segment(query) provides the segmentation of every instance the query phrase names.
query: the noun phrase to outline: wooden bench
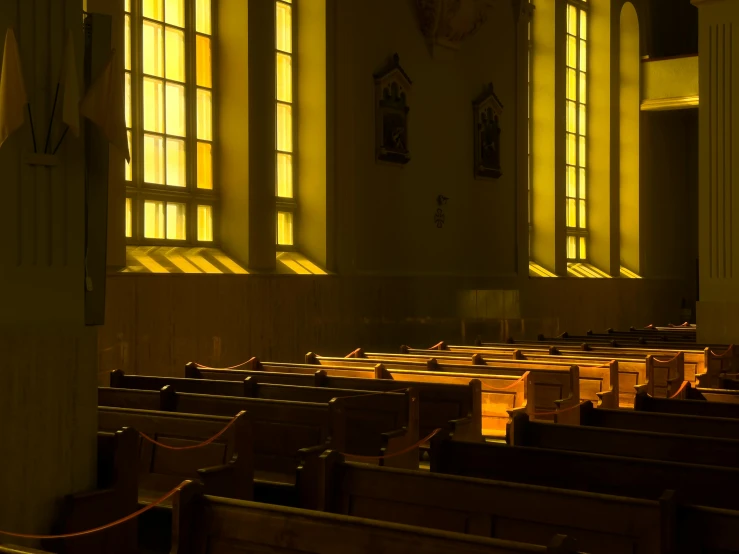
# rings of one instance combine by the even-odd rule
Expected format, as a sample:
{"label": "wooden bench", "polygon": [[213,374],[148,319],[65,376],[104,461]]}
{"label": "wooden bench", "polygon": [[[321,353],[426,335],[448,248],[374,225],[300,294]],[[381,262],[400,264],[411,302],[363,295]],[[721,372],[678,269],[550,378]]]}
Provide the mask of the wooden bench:
{"label": "wooden bench", "polygon": [[[641,391],[636,396],[634,409],[637,411],[712,417],[739,419],[739,403],[718,401],[707,401],[701,391],[694,391],[688,384],[685,399],[677,399],[655,398]],[[739,397],[730,395],[722,395],[721,392],[716,392],[718,397],[724,396],[739,400]],[[704,399],[695,399],[700,394]]]}
{"label": "wooden bench", "polygon": [[[133,429],[128,428],[113,432],[97,432],[97,485],[95,490],[83,492],[65,497],[60,510],[60,517],[54,529],[54,534],[66,534],[84,531],[105,525],[134,513],[138,508],[138,433]],[[110,529],[93,534],[64,540],[43,541],[43,546],[51,551],[69,554],[91,554],[104,552],[114,554],[132,554],[137,552],[137,521],[133,520]]]}
{"label": "wooden bench", "polygon": [[[534,356],[544,356],[583,359],[597,358],[607,360],[643,362],[649,354],[661,357],[673,357],[678,354],[679,350],[655,348],[633,348],[629,347],[613,348],[609,346],[584,344],[560,345],[556,346],[534,342],[517,341],[513,344],[503,343],[486,343],[486,346],[466,346],[448,345],[442,341],[430,349],[425,350],[415,349],[405,346],[401,346],[401,352],[416,354],[425,353],[434,356],[442,356],[479,353],[484,357],[505,357],[514,356],[516,351],[520,352],[526,360]],[[685,378],[692,382],[697,382],[697,376],[706,372],[706,354],[704,350],[692,349],[694,350],[683,350],[685,369]],[[631,393],[637,382],[622,382],[621,388]],[[624,367],[619,366],[619,371],[630,370],[628,364]]]}
{"label": "wooden bench", "polygon": [[[323,369],[338,367],[353,371],[373,369],[381,374],[387,371],[395,379],[404,372],[411,378],[424,372],[431,375],[464,375],[468,378],[479,378],[482,383],[483,392],[500,393],[513,386],[512,381],[506,385],[500,381],[506,378],[522,379],[529,383],[521,392],[525,393],[525,402],[516,406],[505,406],[505,410],[526,405],[531,416],[554,420],[556,411],[563,410],[560,421],[576,424],[577,411],[564,410],[580,403],[579,382],[579,368],[575,366],[565,368],[530,370],[516,368],[488,367],[477,365],[465,365],[443,364],[434,359],[430,359],[423,362],[411,362],[368,360],[364,361],[357,358],[326,358],[310,353],[306,355],[307,365],[320,365]],[[495,432],[490,433],[483,427],[484,434],[498,434],[502,417],[500,399],[494,397],[489,408],[485,398],[483,398],[483,419],[488,413],[490,418],[496,419]],[[487,382],[491,377],[494,382]]]}
{"label": "wooden bench", "polygon": [[671,433],[698,436],[733,439],[739,438],[739,419],[693,416],[629,410],[595,409],[591,402],[585,402],[580,409],[580,425],[584,426],[611,429],[623,429],[661,433]]}
{"label": "wooden bench", "polygon": [[675,490],[683,503],[730,509],[739,509],[739,469],[634,458],[560,450],[513,446],[491,443],[472,443],[453,441],[440,437],[431,441],[430,468],[432,472],[513,482],[654,500],[659,498],[665,490]]}
{"label": "wooden bench", "polygon": [[[185,478],[196,478],[202,480],[207,490],[217,494],[245,499],[253,498],[254,463],[252,426],[248,414],[241,414],[233,425],[215,441],[205,447],[191,450],[172,451],[140,438],[138,444],[139,502],[148,502],[159,497],[173,488]],[[230,423],[233,417],[222,417],[187,414],[173,414],[164,412],[100,406],[98,410],[98,426],[101,431],[113,431],[126,427],[131,427],[161,443],[178,447],[194,445],[210,439]]]}
{"label": "wooden bench", "polygon": [[677,394],[682,385],[685,380],[684,369],[684,354],[681,352],[671,358],[660,358],[651,355],[646,357],[646,382],[635,387],[637,394],[641,391],[646,391],[650,396],[662,398],[667,398],[672,397]]}
{"label": "wooden bench", "polygon": [[665,494],[662,502],[535,486],[430,473],[379,468],[345,461],[341,455],[328,451],[321,458],[324,468],[325,504],[322,508],[329,512],[368,519],[415,525],[446,531],[510,540],[547,544],[553,532],[565,534],[577,540],[580,549],[597,554],[641,554],[666,552],[674,529],[671,497]]}
{"label": "wooden bench", "polygon": [[427,554],[516,554],[521,553],[576,554],[576,541],[563,536],[555,536],[548,547],[461,534],[306,510],[239,501],[202,495],[194,484],[187,487],[175,496],[174,505],[171,554],[239,554],[250,552],[297,554],[405,554],[412,552]]}
{"label": "wooden bench", "polygon": [[[443,355],[439,357],[445,363],[464,366],[473,365],[534,370],[543,369],[560,369],[578,365],[580,374],[580,399],[595,401],[600,406],[614,408],[619,407],[619,363],[613,360],[570,358],[563,359],[546,356],[528,358],[518,351],[513,351],[505,358],[491,357],[478,353],[470,353],[469,357]],[[436,360],[433,354],[438,351],[431,350],[405,354],[366,353],[361,349],[356,349],[346,358],[375,360],[392,367],[389,360],[396,362],[410,361],[426,363],[430,360]],[[633,405],[633,395],[629,405]]]}
{"label": "wooden bench", "polygon": [[736,380],[739,373],[739,349],[732,345],[722,352],[718,352],[711,348],[705,348],[705,372],[696,379],[697,386],[707,388],[724,388],[723,383],[724,379],[731,379]]}
{"label": "wooden bench", "polygon": [[566,425],[530,420],[523,411],[512,412],[507,439],[509,445],[514,446],[574,451],[656,460],[739,468],[739,440],[657,432]]}
{"label": "wooden bench", "polygon": [[[180,393],[167,385],[161,392],[99,388],[99,404],[122,407],[148,405],[167,411],[185,414],[205,414],[219,416],[231,416],[243,410],[248,411],[253,428],[251,447],[253,452],[258,499],[271,498],[282,503],[295,503],[296,495],[313,494],[297,481],[297,472],[302,464],[310,463],[308,455],[312,452],[319,454],[327,447],[362,456],[379,456],[403,451],[418,442],[418,404],[416,391],[406,388],[404,392],[377,394],[363,393],[359,396],[336,398],[324,403],[315,403]],[[418,467],[419,454],[416,449],[377,463],[414,469]]]}
{"label": "wooden bench", "polygon": [[260,384],[277,384],[299,386],[314,386],[332,389],[342,389],[349,388],[371,391],[394,391],[401,387],[411,387],[418,391],[419,404],[419,437],[425,437],[438,427],[447,430],[458,440],[482,441],[481,383],[479,379],[471,379],[463,384],[448,382],[410,381],[404,380],[402,384],[395,384],[391,380],[347,377],[329,375],[325,370],[315,371],[311,374],[283,373],[272,371],[233,370],[206,368],[201,368],[194,364],[187,364],[186,373],[191,378],[197,378],[240,381],[244,379],[250,379]]}

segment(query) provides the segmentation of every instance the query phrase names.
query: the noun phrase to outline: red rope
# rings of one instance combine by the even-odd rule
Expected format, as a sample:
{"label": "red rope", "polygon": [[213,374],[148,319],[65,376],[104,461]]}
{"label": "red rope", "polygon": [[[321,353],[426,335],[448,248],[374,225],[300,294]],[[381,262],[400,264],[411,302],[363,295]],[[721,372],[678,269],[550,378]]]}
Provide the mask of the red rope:
{"label": "red rope", "polygon": [[220,431],[217,434],[203,442],[196,445],[177,447],[168,445],[161,443],[141,432],[138,433],[146,440],[156,445],[166,449],[179,451],[184,450],[190,450],[200,448],[209,445],[225,433],[236,421],[238,417],[245,413],[245,411],[241,411]]}
{"label": "red rope", "polygon": [[511,389],[524,379],[525,376],[522,376],[519,378],[511,384],[505,387],[501,388],[490,387],[486,385],[483,384],[482,389],[482,390],[491,391],[501,391]]}
{"label": "red rope", "polygon": [[676,392],[676,393],[669,397],[669,399],[672,399],[676,397],[687,387],[688,383],[688,381],[683,381],[683,382],[679,388]]}
{"label": "red rope", "polygon": [[41,535],[16,533],[0,530],[0,535],[23,539],[42,540],[65,539],[89,535],[114,527],[127,522],[137,517],[161,504],[180,491],[187,481],[185,481],[154,502],[140,509],[133,513],[118,520],[96,528],[84,531],[57,535]]}
{"label": "red rope", "polygon": [[374,456],[354,455],[345,453],[341,453],[344,457],[353,459],[364,460],[378,460],[391,458],[405,454],[419,447],[430,440],[441,431],[441,428],[437,428],[427,436],[416,443],[400,451],[389,454],[378,456]]}
{"label": "red rope", "polygon": [[219,370],[217,369],[232,370],[237,369],[246,365],[250,363],[252,359],[251,359],[234,366],[226,367],[221,367],[217,368],[208,366],[195,362],[193,362],[195,366],[201,369],[212,369]]}

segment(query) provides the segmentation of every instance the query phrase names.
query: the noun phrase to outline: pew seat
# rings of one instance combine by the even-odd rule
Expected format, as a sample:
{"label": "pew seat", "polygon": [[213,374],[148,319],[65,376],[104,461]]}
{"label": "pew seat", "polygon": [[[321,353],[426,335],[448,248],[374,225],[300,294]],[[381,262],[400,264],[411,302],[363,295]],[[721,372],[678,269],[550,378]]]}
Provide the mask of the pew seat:
{"label": "pew seat", "polygon": [[171,554],[241,554],[249,552],[296,554],[405,554],[412,552],[423,554],[513,554],[522,553],[573,554],[577,551],[575,541],[561,535],[554,536],[549,546],[541,546],[525,543],[478,537],[444,531],[285,507],[273,506],[202,495],[193,487],[188,486],[175,497],[174,505]]}

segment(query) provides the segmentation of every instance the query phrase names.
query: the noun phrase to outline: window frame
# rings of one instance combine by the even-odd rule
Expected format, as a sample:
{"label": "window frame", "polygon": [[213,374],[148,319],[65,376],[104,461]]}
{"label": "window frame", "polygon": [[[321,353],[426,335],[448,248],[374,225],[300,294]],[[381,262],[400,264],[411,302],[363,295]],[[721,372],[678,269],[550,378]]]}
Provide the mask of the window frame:
{"label": "window frame", "polygon": [[[209,36],[197,32],[196,25],[197,0],[184,0],[184,28],[143,17],[143,0],[130,0],[130,12],[125,11],[124,1],[124,35],[126,18],[130,18],[130,70],[124,68],[124,74],[131,74],[131,127],[126,130],[131,133],[132,181],[124,180],[126,200],[131,199],[131,237],[124,231],[126,245],[219,247],[220,195],[219,176],[217,158],[217,91],[218,59],[217,50],[218,0],[211,0],[211,32]],[[163,157],[164,171],[166,175],[166,138],[176,136],[155,132],[144,130],[143,84],[145,76],[144,71],[143,25],[145,21],[152,21],[163,27],[162,46],[166,58],[166,27],[181,29],[184,33],[185,59],[185,83],[176,82],[184,87],[186,120],[185,137],[175,137],[184,140],[186,160],[185,164],[186,186],[178,187],[146,182],[143,158],[145,133],[165,138]],[[168,203],[184,203],[186,207],[186,239],[148,238],[144,236],[145,204],[146,200],[161,201]],[[196,44],[198,35],[208,36],[211,48],[211,139],[207,141],[197,139],[197,93],[198,87],[196,69]],[[211,148],[212,189],[197,188],[197,142],[210,142]],[[212,241],[198,241],[198,206],[211,206]],[[166,85],[169,80],[164,72],[164,77],[154,77],[163,83],[164,103],[166,107]]]}
{"label": "window frame", "polygon": [[[584,40],[587,53],[589,49],[591,24],[590,3],[585,0],[566,0],[565,5],[565,61],[564,65],[565,77],[565,95],[564,99],[565,113],[565,163],[564,167],[565,177],[565,235],[566,239],[565,252],[567,263],[589,263],[590,254],[589,231],[589,205],[588,198],[589,172],[588,155],[590,149],[588,145],[589,131],[588,127],[589,113],[589,91],[590,85],[588,56],[582,70],[579,42]],[[575,115],[576,158],[574,167],[567,158],[567,143],[570,133],[567,126],[568,110],[567,84],[568,78],[567,73],[570,68],[568,64],[567,47],[568,37],[573,36],[569,32],[569,9],[572,5],[578,12],[577,20],[576,51],[577,61],[575,90],[576,88]],[[568,196],[568,171],[572,166],[575,170],[575,196]],[[569,210],[568,205],[571,199],[575,199],[575,213],[576,227],[570,227],[567,215]],[[582,102],[579,78],[580,71],[585,74],[585,103]],[[584,106],[585,117],[584,134],[580,136],[580,106]],[[585,12],[587,19],[585,25],[586,37],[582,40],[581,29],[581,12]],[[575,238],[575,258],[569,256],[569,244],[571,236]],[[579,226],[581,210],[579,202],[583,202],[585,213],[585,224],[583,228]],[[581,168],[585,175],[584,198],[580,193],[580,172]],[[585,160],[580,160],[579,138],[584,140],[585,150]],[[585,256],[581,255],[581,242],[585,242]]]}
{"label": "window frame", "polygon": [[[299,216],[299,204],[297,198],[299,189],[298,152],[299,148],[297,126],[299,109],[297,99],[299,94],[298,77],[298,57],[295,52],[298,41],[297,8],[298,0],[273,0],[275,11],[275,36],[277,29],[276,11],[279,4],[283,4],[289,6],[291,10],[291,41],[292,47],[289,53],[278,49],[276,35],[274,44],[275,66],[274,100],[275,118],[275,143],[274,147],[275,157],[275,219],[274,224],[276,228],[278,224],[278,212],[286,212],[292,214],[292,245],[279,244],[277,231],[275,238],[275,247],[277,252],[299,251],[299,244],[297,230],[297,223]],[[279,175],[278,168],[278,153],[288,153],[278,150],[278,140],[279,124],[276,107],[280,104],[289,104],[291,108],[292,119],[291,123],[292,143],[292,152],[289,153],[292,158],[292,198],[278,196],[277,192]],[[291,83],[292,101],[288,103],[277,99],[277,90],[278,84],[277,57],[278,53],[290,55],[291,61]]]}

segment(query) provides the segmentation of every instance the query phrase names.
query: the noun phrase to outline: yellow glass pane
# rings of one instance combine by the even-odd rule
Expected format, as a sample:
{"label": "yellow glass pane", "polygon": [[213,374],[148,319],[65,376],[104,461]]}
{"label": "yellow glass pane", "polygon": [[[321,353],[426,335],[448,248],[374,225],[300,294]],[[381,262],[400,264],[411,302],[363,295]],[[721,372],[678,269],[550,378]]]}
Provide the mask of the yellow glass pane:
{"label": "yellow glass pane", "polygon": [[126,70],[131,70],[131,23],[130,16],[126,14],[125,18],[124,39],[124,47],[125,51],[124,56],[124,65]]}
{"label": "yellow glass pane", "polygon": [[125,213],[125,237],[132,237],[132,198],[126,198]]}
{"label": "yellow glass pane", "polygon": [[577,222],[576,199],[567,199],[567,227],[577,227]]}
{"label": "yellow glass pane", "polygon": [[131,74],[127,72],[125,74],[125,115],[126,128],[132,128],[131,115],[132,98],[131,97],[132,93],[131,86]]}
{"label": "yellow glass pane", "polygon": [[293,214],[290,212],[283,212],[281,211],[277,213],[277,245],[293,245]]}
{"label": "yellow glass pane", "polygon": [[131,10],[131,5],[130,0],[124,0],[124,11],[126,12],[130,12]]}
{"label": "yellow glass pane", "polygon": [[586,210],[585,201],[580,199],[579,204],[579,227],[583,229],[586,228]]}
{"label": "yellow glass pane", "polygon": [[579,43],[580,51],[579,68],[583,71],[587,71],[587,42],[583,40],[579,40],[580,44]]}
{"label": "yellow glass pane", "polygon": [[292,108],[290,105],[278,103],[277,106],[277,149],[284,152],[292,152],[293,144]]}
{"label": "yellow glass pane", "polygon": [[292,102],[292,57],[289,55],[277,53],[276,61],[277,79],[277,100],[290,103]]}
{"label": "yellow glass pane", "polygon": [[184,32],[179,30],[167,27],[165,35],[166,43],[166,79],[185,82],[186,78],[185,69],[185,37]]}
{"label": "yellow glass pane", "polygon": [[165,223],[164,202],[158,201],[145,201],[144,206],[144,237],[152,239],[161,239],[165,238]]}
{"label": "yellow glass pane", "polygon": [[577,185],[576,168],[572,166],[567,166],[567,197],[575,197],[577,194]]}
{"label": "yellow glass pane", "polygon": [[166,146],[167,185],[178,187],[185,187],[187,182],[186,175],[186,149],[185,140],[167,139]]}
{"label": "yellow glass pane", "polygon": [[197,138],[203,140],[212,140],[212,95],[210,91],[199,89],[197,91]]}
{"label": "yellow glass pane", "polygon": [[579,72],[579,102],[585,104],[587,103],[587,74],[583,72]]}
{"label": "yellow glass pane", "polygon": [[576,70],[571,68],[567,68],[567,88],[566,92],[568,100],[577,100],[577,74]]}
{"label": "yellow glass pane", "polygon": [[579,149],[578,166],[582,167],[586,167],[586,160],[587,162],[586,153],[586,139],[583,137],[579,137],[578,142],[579,143],[578,147]]}
{"label": "yellow glass pane", "polygon": [[584,199],[586,198],[586,169],[579,169],[579,178],[578,182],[579,188],[579,198]]}
{"label": "yellow glass pane", "polygon": [[158,136],[144,134],[144,176],[145,182],[153,184],[165,184],[164,149],[164,139]]}
{"label": "yellow glass pane", "polygon": [[575,37],[567,35],[567,43],[566,60],[567,66],[573,68],[577,68],[577,40]]}
{"label": "yellow glass pane", "polygon": [[148,78],[143,78],[144,124],[144,130],[153,132],[164,133],[164,86],[162,81]]}
{"label": "yellow glass pane", "polygon": [[567,135],[566,154],[566,163],[570,165],[577,165],[576,152],[576,136],[568,133]]}
{"label": "yellow glass pane", "polygon": [[168,82],[166,86],[166,134],[183,137],[186,135],[186,112],[185,87]]}
{"label": "yellow glass pane", "polygon": [[132,181],[132,164],[133,160],[132,149],[132,136],[131,131],[127,131],[127,136],[129,151],[131,155],[131,163],[126,162],[125,171],[125,181]]}
{"label": "yellow glass pane", "polygon": [[165,9],[165,21],[166,23],[180,27],[184,27],[185,23],[184,0],[166,0]]}
{"label": "yellow glass pane", "polygon": [[159,21],[163,21],[163,0],[143,0],[143,15],[148,18],[155,19]]}
{"label": "yellow glass pane", "polygon": [[288,198],[293,198],[293,162],[291,154],[277,153],[277,196]]}
{"label": "yellow glass pane", "polygon": [[186,217],[187,205],[180,203],[167,203],[166,209],[167,213],[166,222],[166,226],[167,232],[165,237],[169,240],[186,240]]}
{"label": "yellow glass pane", "polygon": [[587,249],[586,245],[587,241],[585,237],[580,237],[579,241],[580,245],[580,249],[579,256],[581,260],[586,260],[587,258]]}
{"label": "yellow glass pane", "polygon": [[587,40],[588,36],[587,35],[587,18],[588,16],[586,11],[580,10],[580,29],[579,35],[581,39]]}
{"label": "yellow glass pane", "polygon": [[577,259],[577,246],[576,237],[572,236],[568,236],[567,239],[568,239],[567,244],[568,245],[567,254],[568,259]]}
{"label": "yellow glass pane", "polygon": [[196,0],[196,32],[211,35],[211,0]]}
{"label": "yellow glass pane", "polygon": [[571,5],[567,5],[567,32],[572,35],[577,35],[578,29],[577,21],[578,10],[575,6]]}
{"label": "yellow glass pane", "polygon": [[212,207],[205,205],[198,205],[197,210],[197,222],[198,234],[197,239],[198,241],[209,242],[213,240],[213,226]]}
{"label": "yellow glass pane", "polygon": [[212,67],[211,42],[210,38],[198,35],[196,38],[196,81],[198,86],[212,88]]}
{"label": "yellow glass pane", "polygon": [[276,48],[281,51],[289,53],[292,53],[292,7],[283,3],[278,1],[276,4]]}
{"label": "yellow glass pane", "polygon": [[163,26],[149,21],[143,21],[143,70],[145,74],[160,77],[164,77],[164,51]]}
{"label": "yellow glass pane", "polygon": [[207,189],[209,190],[213,188],[212,151],[212,145],[208,143],[198,142],[197,147],[197,187],[203,189]]}
{"label": "yellow glass pane", "polygon": [[566,124],[567,132],[573,133],[577,133],[577,116],[576,103],[568,100],[567,105],[566,120]]}
{"label": "yellow glass pane", "polygon": [[579,107],[579,119],[578,123],[579,127],[578,131],[581,136],[586,136],[587,125],[586,124],[586,106],[581,104]]}

